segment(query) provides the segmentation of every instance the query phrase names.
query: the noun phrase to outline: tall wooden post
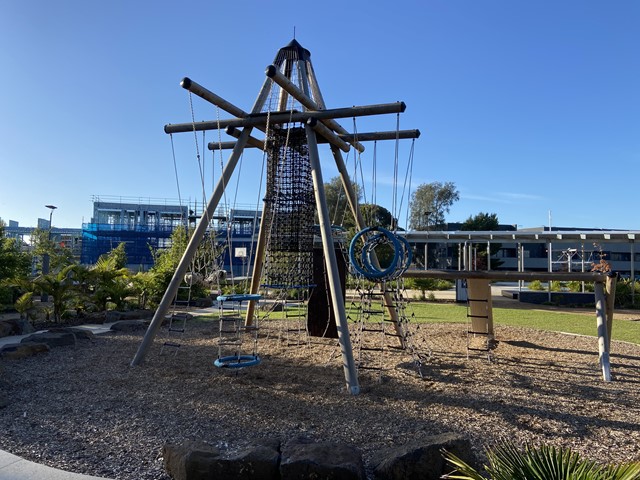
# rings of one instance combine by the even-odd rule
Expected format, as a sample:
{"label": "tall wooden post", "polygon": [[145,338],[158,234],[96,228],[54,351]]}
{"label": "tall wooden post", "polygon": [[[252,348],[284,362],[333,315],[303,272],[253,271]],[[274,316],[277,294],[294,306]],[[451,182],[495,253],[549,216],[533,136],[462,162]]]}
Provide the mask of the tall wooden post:
{"label": "tall wooden post", "polygon": [[598,340],[599,360],[605,381],[611,381],[609,346],[609,340],[606,313],[606,299],[604,286],[602,282],[595,282],[594,287],[594,293],[596,304],[596,310],[597,330]]}
{"label": "tall wooden post", "polygon": [[606,303],[606,316],[607,338],[607,351],[611,352],[610,351],[610,344],[612,332],[613,318],[614,314],[615,298],[617,279],[617,273],[608,275],[605,283]]}
{"label": "tall wooden post", "polygon": [[326,266],[330,293],[338,330],[338,335],[343,361],[343,367],[348,390],[353,395],[358,395],[360,390],[350,337],[345,309],[344,299],[342,295],[340,281],[331,229],[330,218],[328,211],[315,133],[311,126],[305,123],[314,189]]}

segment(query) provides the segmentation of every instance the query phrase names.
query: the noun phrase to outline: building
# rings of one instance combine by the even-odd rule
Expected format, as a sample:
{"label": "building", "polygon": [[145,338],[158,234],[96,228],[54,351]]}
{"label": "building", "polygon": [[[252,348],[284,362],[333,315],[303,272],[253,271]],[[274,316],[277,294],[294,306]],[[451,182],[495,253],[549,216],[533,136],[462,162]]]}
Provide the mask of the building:
{"label": "building", "polygon": [[[124,242],[128,263],[127,267],[133,270],[145,271],[153,266],[155,252],[171,246],[171,235],[177,227],[194,227],[202,215],[194,204],[192,209],[173,200],[146,199],[102,196],[93,198],[93,215],[90,222],[83,224],[81,264],[94,264],[103,255]],[[252,246],[257,234],[260,212],[256,213],[256,209],[240,209],[220,206],[211,220],[208,237],[216,239],[216,244],[223,248],[217,265],[209,268],[221,268],[236,275],[246,275],[252,260]]]}
{"label": "building", "polygon": [[635,241],[640,238],[640,231],[564,228],[558,227],[541,227],[528,229],[473,232],[469,231],[411,231],[404,234],[408,241],[415,247],[415,251],[436,252],[437,257],[428,263],[430,267],[461,269],[474,264],[473,260],[479,251],[491,251],[494,263],[489,262],[487,269],[519,271],[590,271],[593,263],[598,263],[601,258],[609,263],[612,269],[624,277],[637,278],[640,266],[640,252],[636,252]]}

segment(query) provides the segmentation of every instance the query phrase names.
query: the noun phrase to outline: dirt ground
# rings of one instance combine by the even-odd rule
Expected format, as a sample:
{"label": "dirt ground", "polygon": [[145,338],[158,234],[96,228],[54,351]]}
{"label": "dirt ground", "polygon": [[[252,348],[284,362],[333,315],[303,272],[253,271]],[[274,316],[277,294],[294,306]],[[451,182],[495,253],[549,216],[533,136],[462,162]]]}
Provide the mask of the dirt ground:
{"label": "dirt ground", "polygon": [[485,352],[467,351],[466,324],[412,325],[412,347],[425,360],[420,377],[413,361],[417,356],[389,349],[376,358],[385,370],[360,372],[361,394],[353,397],[346,392],[340,349],[334,340],[314,339],[310,344],[290,345],[284,322],[272,321],[262,323],[257,347],[262,361],[258,366],[232,371],[216,368],[218,325],[214,320],[190,322],[177,355],[159,354],[165,333],[160,334],[142,366],[129,366],[144,333],[113,333],[97,337],[94,342],[80,341],[76,347],[59,347],[44,355],[0,364],[2,388],[9,404],[0,410],[0,448],[23,457],[63,469],[120,479],[166,479],[162,466],[161,450],[164,443],[198,439],[229,449],[256,438],[278,438],[282,440],[298,436],[347,442],[361,449],[369,472],[381,450],[397,445],[416,444],[429,435],[453,431],[469,437],[481,459],[484,448],[504,440],[569,446],[589,458],[607,463],[640,460],[640,346],[612,341],[612,382],[604,382],[598,362],[596,338],[496,326],[497,347],[489,361]]}

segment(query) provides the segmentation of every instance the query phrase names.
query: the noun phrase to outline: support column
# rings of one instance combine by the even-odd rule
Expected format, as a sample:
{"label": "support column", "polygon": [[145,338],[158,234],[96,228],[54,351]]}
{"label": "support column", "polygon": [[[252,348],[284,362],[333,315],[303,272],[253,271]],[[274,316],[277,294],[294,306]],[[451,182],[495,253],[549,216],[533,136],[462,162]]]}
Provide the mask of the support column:
{"label": "support column", "polygon": [[607,327],[606,312],[606,299],[604,286],[602,282],[595,282],[594,287],[594,293],[596,304],[596,310],[597,330],[598,340],[599,360],[603,374],[604,381],[611,381],[610,367],[609,342]]}
{"label": "support column", "polygon": [[327,205],[315,133],[309,125],[305,124],[314,190],[324,254],[330,293],[337,325],[339,342],[342,355],[345,378],[348,390],[353,395],[359,394],[360,390],[350,337],[345,309],[344,299],[341,291],[339,275]]}
{"label": "support column", "polygon": [[614,315],[615,298],[617,279],[617,274],[609,272],[605,284],[606,306],[606,316],[607,338],[607,351],[610,352],[610,344],[612,332],[613,317]]}

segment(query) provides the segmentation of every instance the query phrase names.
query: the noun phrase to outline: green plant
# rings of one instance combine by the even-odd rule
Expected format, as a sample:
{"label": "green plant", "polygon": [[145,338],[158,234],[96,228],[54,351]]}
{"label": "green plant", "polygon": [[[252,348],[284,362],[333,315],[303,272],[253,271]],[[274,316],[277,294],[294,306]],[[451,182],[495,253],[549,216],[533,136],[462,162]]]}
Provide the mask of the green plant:
{"label": "green plant", "polygon": [[[640,462],[636,462],[617,465],[600,465],[595,462],[581,458],[579,454],[568,448],[549,446],[534,447],[527,445],[522,451],[509,442],[487,451],[489,465],[484,467],[490,479],[497,480],[640,480]],[[443,456],[456,470],[443,478],[463,480],[486,480],[483,476],[475,469],[454,455],[448,452],[443,452]]]}
{"label": "green plant", "polygon": [[27,318],[33,319],[35,312],[35,305],[33,299],[33,292],[24,292],[16,301],[14,306],[16,310],[20,314],[20,318],[23,319]]}
{"label": "green plant", "polygon": [[53,303],[53,312],[54,321],[59,322],[68,305],[71,301],[75,294],[72,273],[74,265],[70,265],[57,272],[39,276],[33,282],[33,287],[50,295]]}
{"label": "green plant", "polygon": [[555,280],[553,281],[551,281],[550,288],[550,290],[554,292],[558,292],[562,291],[563,287],[563,282],[562,282]]}
{"label": "green plant", "polygon": [[636,305],[640,304],[640,282],[632,282],[631,279],[625,278],[618,280],[616,285],[615,300],[615,307],[623,307],[627,308]]}
{"label": "green plant", "polygon": [[529,290],[540,291],[544,290],[544,288],[542,282],[539,280],[532,280],[528,285]]}
{"label": "green plant", "polygon": [[582,283],[584,282],[576,281],[571,281],[567,283],[567,285],[569,291],[578,293],[582,291]]}

